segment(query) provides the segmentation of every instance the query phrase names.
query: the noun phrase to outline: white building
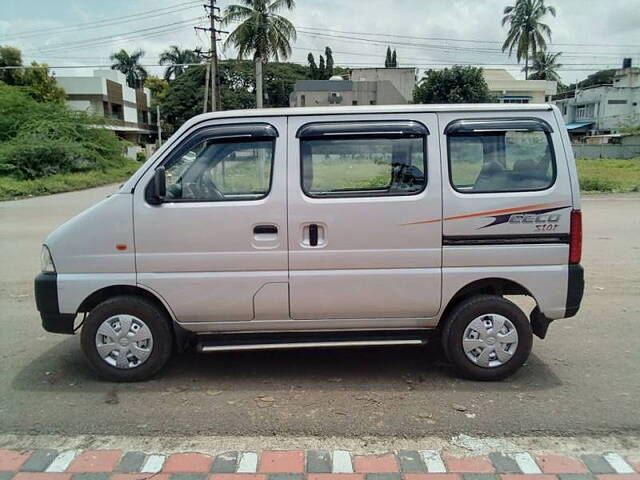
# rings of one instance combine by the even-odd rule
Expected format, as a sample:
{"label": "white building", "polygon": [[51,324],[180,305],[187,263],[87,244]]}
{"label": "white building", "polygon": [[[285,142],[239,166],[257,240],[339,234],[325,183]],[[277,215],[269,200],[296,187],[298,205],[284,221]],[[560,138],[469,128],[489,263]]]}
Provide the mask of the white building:
{"label": "white building", "polygon": [[551,101],[552,96],[557,93],[557,82],[544,80],[519,80],[514,77],[505,69],[483,69],[483,75],[491,94],[497,97],[499,103],[543,103]]}
{"label": "white building", "polygon": [[337,76],[327,80],[300,80],[295,83],[294,90],[290,96],[290,107],[345,105],[376,105],[407,104],[412,101],[414,88],[416,83],[416,73],[415,68],[364,68],[352,70],[349,81]]}
{"label": "white building", "polygon": [[632,67],[630,61],[626,61],[623,68],[616,71],[611,84],[597,85],[559,95],[555,98],[555,102],[563,114],[565,122],[571,133],[582,135],[606,135],[619,133],[620,128],[626,125],[640,123],[640,68]]}
{"label": "white building", "polygon": [[127,86],[125,75],[115,70],[95,70],[92,76],[56,77],[58,84],[63,87],[67,95],[67,102],[73,109],[80,110],[107,117],[111,120],[106,128],[114,130],[119,136],[136,144],[145,144],[150,140],[147,136],[155,134],[149,125],[149,106],[151,102],[151,94],[148,88],[134,89]]}

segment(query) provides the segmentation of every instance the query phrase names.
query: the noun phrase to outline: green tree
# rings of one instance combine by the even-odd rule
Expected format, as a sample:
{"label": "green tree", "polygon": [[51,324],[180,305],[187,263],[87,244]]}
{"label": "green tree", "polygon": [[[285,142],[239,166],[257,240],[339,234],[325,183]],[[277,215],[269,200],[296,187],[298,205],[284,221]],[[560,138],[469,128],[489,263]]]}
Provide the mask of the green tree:
{"label": "green tree", "polygon": [[110,59],[114,62],[111,67],[112,69],[117,70],[125,74],[127,83],[132,88],[140,88],[144,83],[144,81],[148,75],[146,70],[139,63],[142,56],[146,53],[140,49],[136,50],[130,54],[124,49],[121,50],[111,55]]}
{"label": "green tree", "polygon": [[103,170],[124,165],[123,144],[112,131],[95,126],[105,122],[103,118],[70,109],[64,102],[39,102],[30,96],[28,90],[22,87],[10,86],[0,82],[0,163],[0,174],[20,179],[33,179],[52,174],[94,170]]}
{"label": "green tree", "polygon": [[385,68],[389,68],[391,67],[392,55],[391,48],[388,46],[387,48],[385,62]]}
{"label": "green tree", "polygon": [[[170,83],[161,111],[161,115],[168,131],[171,128],[177,128],[190,118],[201,113],[205,74],[204,66],[190,66],[180,77]],[[255,74],[253,61],[236,59],[220,61],[219,68],[222,106],[223,110],[255,108]],[[266,106],[275,107],[287,107],[289,103],[289,97],[297,80],[307,79],[309,75],[309,70],[306,66],[281,62],[270,62],[265,65],[264,71]]]}
{"label": "green tree", "polygon": [[502,47],[503,52],[508,50],[510,57],[515,47],[517,61],[525,60],[525,78],[528,78],[529,58],[538,52],[546,50],[546,39],[551,39],[551,30],[549,26],[542,22],[543,17],[548,13],[555,17],[556,11],[554,7],[545,5],[545,0],[516,0],[515,5],[505,7],[503,12],[502,25],[509,25],[509,30]]}
{"label": "green tree", "polygon": [[227,7],[222,21],[223,25],[240,22],[238,26],[234,28],[225,41],[225,47],[236,47],[238,60],[252,55],[255,63],[257,72],[256,99],[257,107],[261,107],[263,102],[262,93],[262,81],[260,64],[272,58],[278,61],[292,55],[291,42],[296,40],[296,30],[292,23],[286,18],[277,13],[284,9],[292,10],[295,6],[295,0],[241,0],[241,4],[233,4]]}
{"label": "green tree", "polygon": [[315,59],[312,53],[310,52],[307,57],[309,72],[309,78],[312,79],[318,79],[318,67],[315,61]]}
{"label": "green tree", "polygon": [[586,88],[590,86],[606,84],[612,84],[614,80],[614,76],[617,69],[611,69],[601,70],[589,75],[586,79],[579,82],[577,84],[573,83],[565,87],[565,91],[571,91],[576,89],[576,85],[579,88]]}
{"label": "green tree", "polygon": [[318,75],[318,79],[319,79],[323,80],[327,78],[326,75],[326,66],[324,57],[321,54],[319,57]]}
{"label": "green tree", "polygon": [[49,74],[49,67],[45,64],[38,64],[34,61],[31,65],[31,68],[26,68],[23,75],[22,84],[27,87],[31,96],[38,101],[43,102],[52,102],[63,103],[66,97],[64,89],[58,85],[56,79]]}
{"label": "green tree", "polygon": [[[0,67],[18,67],[22,66],[22,62],[21,51],[15,47],[7,46],[0,46]],[[23,69],[19,68],[14,68],[10,69],[6,69],[0,70],[0,81],[2,81],[9,85],[19,85],[22,83]]]}
{"label": "green tree", "polygon": [[289,107],[289,96],[293,91],[296,80],[302,80],[307,78],[308,71],[306,67],[291,63],[275,62],[271,62],[265,65],[264,76],[265,74],[265,87],[267,99],[266,105],[270,107]]}
{"label": "green tree", "polygon": [[533,80],[547,80],[559,82],[560,81],[560,77],[557,71],[561,66],[557,61],[558,57],[562,54],[560,52],[555,54],[544,52],[537,52],[533,57],[532,67],[531,65],[532,72],[529,78]]}
{"label": "green tree", "polygon": [[325,47],[326,64],[325,71],[325,75],[327,79],[331,78],[334,74],[334,61],[332,51],[332,49],[328,46]]}
{"label": "green tree", "polygon": [[162,105],[166,97],[169,87],[169,82],[165,79],[153,75],[149,75],[144,82],[144,87],[148,88],[151,92],[152,96],[152,105]]}
{"label": "green tree", "polygon": [[173,45],[160,54],[159,61],[160,65],[168,65],[165,71],[164,79],[169,80],[172,78],[176,78],[183,73],[186,68],[183,64],[193,64],[201,62],[201,56],[196,51],[187,49],[181,49],[179,46]]}
{"label": "green tree", "polygon": [[443,70],[428,70],[425,76],[414,89],[414,103],[483,103],[492,101],[488,87],[482,73],[482,69],[469,66],[454,66]]}
{"label": "green tree", "polygon": [[389,65],[393,68],[397,68],[397,53],[395,49],[394,48],[391,58],[391,65]]}

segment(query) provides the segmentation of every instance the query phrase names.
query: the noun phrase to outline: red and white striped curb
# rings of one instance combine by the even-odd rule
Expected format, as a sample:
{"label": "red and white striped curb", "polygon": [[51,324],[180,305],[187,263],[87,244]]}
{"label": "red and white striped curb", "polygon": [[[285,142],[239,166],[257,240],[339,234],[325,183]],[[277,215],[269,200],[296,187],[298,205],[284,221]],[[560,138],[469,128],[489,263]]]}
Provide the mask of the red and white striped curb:
{"label": "red and white striped curb", "polygon": [[572,457],[550,453],[492,453],[482,456],[459,457],[438,450],[405,450],[379,455],[355,455],[345,450],[294,450],[251,452],[226,452],[215,456],[191,452],[164,454],[114,450],[72,450],[38,449],[32,451],[0,450],[0,480],[129,480],[141,480],[152,477],[158,480],[305,480],[446,480],[496,480],[517,480],[526,477],[530,480],[640,480],[640,463],[613,452],[590,454]]}

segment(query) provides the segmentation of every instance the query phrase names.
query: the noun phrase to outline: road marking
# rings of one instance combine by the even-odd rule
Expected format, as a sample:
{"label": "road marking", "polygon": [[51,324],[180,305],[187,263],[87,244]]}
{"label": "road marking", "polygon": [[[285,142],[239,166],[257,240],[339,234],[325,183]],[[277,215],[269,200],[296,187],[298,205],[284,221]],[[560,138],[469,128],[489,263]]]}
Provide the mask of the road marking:
{"label": "road marking", "polygon": [[431,450],[427,450],[425,451],[421,451],[419,452],[422,457],[427,469],[427,473],[446,473],[446,467],[442,459],[437,451]]}
{"label": "road marking", "polygon": [[509,456],[515,460],[518,466],[523,474],[541,474],[542,472],[537,464],[531,455],[528,453],[521,452],[523,453],[516,453]]}
{"label": "road marking", "polygon": [[243,452],[240,457],[239,463],[238,464],[237,473],[256,473],[257,469],[258,459],[257,453],[251,452]]}
{"label": "road marking", "polygon": [[332,456],[332,473],[353,473],[353,467],[350,453],[348,451],[340,450],[334,450]]}
{"label": "road marking", "polygon": [[158,473],[162,470],[165,460],[165,456],[161,455],[149,455],[142,467],[141,473]]}
{"label": "road marking", "polygon": [[603,455],[605,459],[618,474],[631,474],[635,472],[631,466],[626,462],[622,456],[616,453],[607,453]]}
{"label": "road marking", "polygon": [[77,450],[69,450],[61,453],[57,456],[45,471],[46,472],[64,472],[69,466],[74,459],[80,452]]}

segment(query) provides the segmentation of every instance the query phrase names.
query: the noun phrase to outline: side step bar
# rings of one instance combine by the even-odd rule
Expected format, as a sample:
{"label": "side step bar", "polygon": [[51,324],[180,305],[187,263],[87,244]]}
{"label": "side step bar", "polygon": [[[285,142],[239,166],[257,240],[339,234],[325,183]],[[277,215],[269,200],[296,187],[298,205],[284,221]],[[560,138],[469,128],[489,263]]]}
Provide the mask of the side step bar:
{"label": "side step bar", "polygon": [[247,334],[243,335],[233,334],[210,335],[198,337],[197,350],[203,353],[208,353],[232,351],[276,350],[319,348],[363,347],[376,346],[425,345],[427,341],[424,331],[414,332],[401,331],[401,332],[389,331],[385,332],[348,332],[332,333],[320,332],[313,334],[308,333],[300,334],[291,333],[275,334]]}

